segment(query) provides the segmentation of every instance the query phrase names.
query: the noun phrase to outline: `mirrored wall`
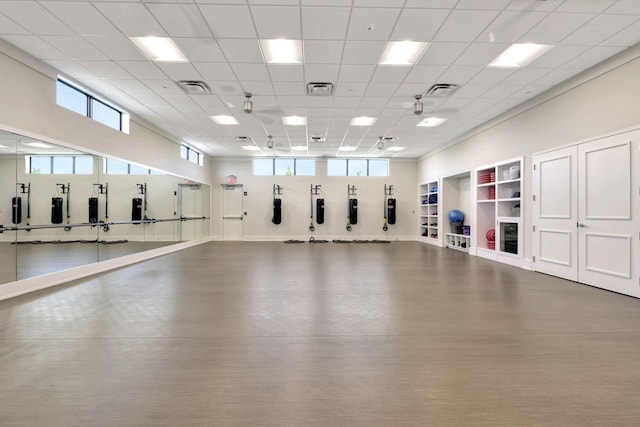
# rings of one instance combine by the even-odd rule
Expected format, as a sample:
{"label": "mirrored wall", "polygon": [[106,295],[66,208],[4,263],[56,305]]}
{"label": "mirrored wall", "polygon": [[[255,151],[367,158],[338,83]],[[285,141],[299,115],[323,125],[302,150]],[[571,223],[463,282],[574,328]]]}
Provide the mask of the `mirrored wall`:
{"label": "mirrored wall", "polygon": [[185,241],[210,236],[210,191],[209,186],[168,175],[148,168],[114,159],[106,159],[22,136],[0,131],[0,242],[0,284],[93,263]]}

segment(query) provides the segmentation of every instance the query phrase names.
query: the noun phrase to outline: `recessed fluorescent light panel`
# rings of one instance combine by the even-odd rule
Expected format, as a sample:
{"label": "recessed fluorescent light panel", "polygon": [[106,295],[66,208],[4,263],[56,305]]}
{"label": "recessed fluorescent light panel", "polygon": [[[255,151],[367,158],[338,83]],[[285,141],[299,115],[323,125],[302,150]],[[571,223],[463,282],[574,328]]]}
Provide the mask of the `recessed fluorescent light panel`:
{"label": "recessed fluorescent light panel", "polygon": [[377,119],[373,117],[370,117],[363,116],[359,117],[354,117],[349,125],[354,126],[369,126],[373,125],[376,121]]}
{"label": "recessed fluorescent light panel", "polygon": [[216,124],[223,125],[238,125],[238,121],[233,116],[223,115],[218,115],[216,116],[211,116],[211,118]]}
{"label": "recessed fluorescent light panel", "polygon": [[339,146],[339,151],[354,151],[358,148],[357,147],[351,146],[341,146],[340,148]]}
{"label": "recessed fluorescent light panel", "polygon": [[428,117],[418,123],[417,126],[428,127],[435,127],[440,125],[445,122],[448,118]]}
{"label": "recessed fluorescent light panel", "polygon": [[302,44],[300,40],[274,39],[262,39],[260,42],[265,61],[272,64],[297,64],[302,63]]}
{"label": "recessed fluorescent light panel", "polygon": [[160,62],[188,62],[188,60],[173,41],[167,37],[159,37],[152,36],[148,37],[128,37],[147,57],[153,61]]}
{"label": "recessed fluorescent light panel", "polygon": [[413,65],[422,55],[429,45],[429,42],[397,41],[389,41],[386,45],[379,63],[381,65]]}
{"label": "recessed fluorescent light panel", "polygon": [[306,117],[300,116],[286,116],[281,118],[284,125],[293,126],[302,126],[306,125]]}
{"label": "recessed fluorescent light panel", "polygon": [[387,151],[395,152],[399,152],[405,150],[405,147],[395,146],[387,148]]}
{"label": "recessed fluorescent light panel", "polygon": [[534,60],[538,58],[553,47],[553,45],[549,45],[530,43],[522,43],[520,44],[513,44],[489,64],[488,67],[511,68],[519,68],[527,65]]}
{"label": "recessed fluorescent light panel", "polygon": [[47,144],[39,142],[22,142],[23,145],[29,146],[37,148],[52,148],[52,145]]}
{"label": "recessed fluorescent light panel", "polygon": [[297,146],[292,146],[291,149],[293,151],[305,151],[307,150],[307,146],[299,145],[295,145]]}
{"label": "recessed fluorescent light panel", "polygon": [[253,145],[246,145],[248,146],[244,146],[240,147],[244,150],[249,151],[258,151],[261,149],[257,146]]}

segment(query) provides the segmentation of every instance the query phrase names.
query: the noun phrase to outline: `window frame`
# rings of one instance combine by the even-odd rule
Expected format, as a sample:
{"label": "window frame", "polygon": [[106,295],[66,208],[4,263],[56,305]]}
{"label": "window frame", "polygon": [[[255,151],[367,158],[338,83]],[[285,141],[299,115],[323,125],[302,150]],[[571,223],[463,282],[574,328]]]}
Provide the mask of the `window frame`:
{"label": "window frame", "polygon": [[[78,86],[60,77],[58,77],[56,84],[61,84],[72,90],[85,96],[86,98],[86,115],[73,110],[69,109],[63,105],[56,103],[59,106],[75,113],[89,118],[96,122],[115,130],[122,132],[125,132],[124,127],[124,118],[126,113],[122,110],[92,94]],[[93,116],[93,101],[94,101],[114,111],[118,114],[118,127],[116,128],[97,120]]]}
{"label": "window frame", "polygon": [[[303,158],[287,157],[275,157],[271,158],[259,157],[254,157],[252,160],[252,175],[255,176],[316,176],[317,169],[316,164],[317,160],[314,158],[309,158],[301,157]],[[276,160],[293,160],[293,169],[291,175],[285,174],[276,174]],[[303,174],[305,175],[298,175],[297,160],[308,160],[314,162],[314,175]],[[260,160],[262,161],[267,160],[271,161],[271,174],[263,174],[255,175],[255,160]]]}
{"label": "window frame", "polygon": [[[373,158],[328,158],[327,161],[327,176],[338,177],[356,177],[360,176],[373,177],[389,177],[389,168],[390,164],[389,159]],[[386,175],[370,175],[370,161],[378,161],[382,160],[386,161],[387,167],[387,171]],[[349,174],[349,162],[354,160],[361,161],[366,161],[366,174],[358,175],[353,175]],[[330,176],[328,172],[329,168],[329,162],[333,161],[345,161],[345,167],[344,174],[338,175],[332,174]]]}
{"label": "window frame", "polygon": [[[49,175],[91,175],[94,173],[93,168],[93,162],[92,164],[91,173],[77,173],[77,167],[76,162],[79,157],[92,157],[84,154],[76,155],[61,154],[59,155],[45,155],[35,154],[25,156],[25,173],[30,174],[38,175],[36,174]],[[72,167],[72,171],[68,173],[66,172],[54,172],[55,162],[54,160],[56,157],[61,158],[71,158],[72,162],[71,167]],[[43,172],[33,173],[33,158],[48,159],[49,167],[49,172],[41,173]]]}

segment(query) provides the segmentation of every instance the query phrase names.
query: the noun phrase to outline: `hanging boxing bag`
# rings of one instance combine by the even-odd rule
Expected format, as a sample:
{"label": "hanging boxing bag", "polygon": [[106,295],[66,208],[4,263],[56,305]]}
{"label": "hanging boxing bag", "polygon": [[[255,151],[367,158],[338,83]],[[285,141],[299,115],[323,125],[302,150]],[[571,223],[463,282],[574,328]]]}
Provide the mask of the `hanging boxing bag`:
{"label": "hanging boxing bag", "polygon": [[17,224],[21,223],[22,219],[22,202],[21,197],[17,196],[12,198],[12,222],[13,224]]}
{"label": "hanging boxing bag", "polygon": [[391,198],[387,199],[387,220],[388,224],[395,224],[396,222],[396,199],[394,198]]}
{"label": "hanging boxing bag", "polygon": [[316,201],[316,222],[319,224],[323,224],[324,222],[325,205],[324,200],[323,198],[317,198]]}
{"label": "hanging boxing bag", "polygon": [[280,224],[281,222],[281,199],[277,198],[273,198],[273,213],[272,222],[275,224]]}
{"label": "hanging boxing bag", "polygon": [[96,197],[91,197],[88,199],[89,203],[89,207],[88,211],[89,223],[97,223],[98,221],[98,198]]}
{"label": "hanging boxing bag", "polygon": [[142,220],[142,207],[143,203],[142,198],[133,198],[132,201],[132,209],[131,220],[134,221],[138,221]]}
{"label": "hanging boxing bag", "polygon": [[51,224],[61,224],[63,221],[63,197],[52,197],[51,202]]}
{"label": "hanging boxing bag", "polygon": [[357,213],[358,203],[357,199],[350,199],[349,202],[349,223],[353,225],[358,223],[357,222],[358,217]]}

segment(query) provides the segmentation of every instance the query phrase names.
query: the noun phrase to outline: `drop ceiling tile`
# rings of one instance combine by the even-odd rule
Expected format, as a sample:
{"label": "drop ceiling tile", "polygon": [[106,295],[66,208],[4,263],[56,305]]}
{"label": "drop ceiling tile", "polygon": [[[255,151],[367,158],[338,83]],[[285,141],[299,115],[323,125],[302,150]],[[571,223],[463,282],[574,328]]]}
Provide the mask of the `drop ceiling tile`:
{"label": "drop ceiling tile", "polygon": [[71,29],[43,7],[34,1],[0,1],[0,13],[2,13],[15,22],[36,35],[71,35],[75,33]]}
{"label": "drop ceiling tile", "polygon": [[89,79],[93,80],[99,78],[96,74],[86,68],[77,61],[69,60],[45,60],[44,62],[48,63],[55,68],[68,76],[78,80]]}
{"label": "drop ceiling tile", "polygon": [[564,68],[554,70],[539,79],[534,83],[537,85],[555,85],[565,81],[581,73],[585,69],[579,68]]}
{"label": "drop ceiling tile", "polygon": [[338,78],[339,65],[307,64],[306,64],[304,66],[304,80],[307,82],[336,82]]}
{"label": "drop ceiling tile", "polygon": [[457,66],[486,66],[490,63],[510,46],[508,44],[498,43],[474,43],[464,52],[457,58],[454,64]]}
{"label": "drop ceiling tile", "polygon": [[344,82],[339,84],[338,84],[334,92],[336,96],[360,97],[364,95],[368,85],[367,83],[358,83]]}
{"label": "drop ceiling tile", "polygon": [[590,47],[586,46],[566,46],[560,45],[554,47],[539,58],[529,64],[530,67],[543,68],[556,68],[583,53]]}
{"label": "drop ceiling tile", "polygon": [[231,63],[239,62],[240,63],[264,63],[258,42],[254,39],[219,39],[218,43],[228,61]]}
{"label": "drop ceiling tile", "polygon": [[520,69],[516,71],[502,82],[500,84],[507,85],[529,85],[541,78],[552,71],[552,68],[540,68],[526,67]]}
{"label": "drop ceiling tile", "polygon": [[122,60],[134,60],[146,61],[147,59],[133,44],[130,40],[123,36],[88,36],[84,38],[105,54],[110,59],[119,61]]}
{"label": "drop ceiling tile", "polygon": [[514,10],[530,12],[550,12],[558,8],[558,6],[565,0],[551,0],[537,1],[532,4],[532,0],[512,0],[510,4],[505,8],[509,10]]}
{"label": "drop ceiling tile", "polygon": [[171,79],[176,81],[179,80],[201,80],[202,76],[198,72],[191,63],[158,63],[158,67]]}
{"label": "drop ceiling tile", "polygon": [[302,7],[302,26],[304,39],[321,39],[344,40],[346,35],[347,28],[349,20],[350,8],[322,7]]}
{"label": "drop ceiling tile", "polygon": [[548,13],[540,12],[528,12],[524,13],[521,11],[504,11],[498,16],[478,38],[477,40],[481,42],[490,43],[494,42],[512,44],[519,40],[546,17]]}
{"label": "drop ceiling tile", "polygon": [[448,18],[449,11],[443,9],[433,10],[421,9],[423,10],[409,9],[403,9],[391,36],[391,40],[395,40],[430,41],[443,23]]}
{"label": "drop ceiling tile", "polygon": [[149,10],[166,31],[169,37],[210,37],[211,34],[204,19],[195,5],[185,4],[158,4],[150,3],[146,5]]}
{"label": "drop ceiling tile", "polygon": [[639,38],[638,36],[640,33],[640,22],[636,22],[608,39],[602,42],[602,45],[611,46],[631,46],[637,43]]}
{"label": "drop ceiling tile", "polygon": [[224,62],[226,61],[218,44],[211,38],[173,38],[174,41],[179,48],[190,61],[195,62]]}
{"label": "drop ceiling tile", "polygon": [[638,21],[639,17],[631,15],[599,15],[561,41],[563,44],[578,45],[591,45],[598,44],[604,40],[609,38],[630,25]]}
{"label": "drop ceiling tile", "polygon": [[[362,98],[361,105],[370,108],[374,108],[381,109],[385,107],[389,101],[389,97],[386,96],[382,97],[366,96]],[[379,109],[378,111],[377,115],[379,113]]]}
{"label": "drop ceiling tile", "polygon": [[599,13],[603,11],[610,6],[614,4],[617,0],[566,0],[555,10],[558,12],[567,12],[590,13]]}
{"label": "drop ceiling tile", "polygon": [[399,8],[403,6],[405,0],[354,0],[353,7],[367,7],[394,8]]}
{"label": "drop ceiling tile", "polygon": [[518,41],[522,42],[527,42],[549,44],[555,44],[569,35],[594,17],[595,16],[590,14],[564,13],[551,13]]}
{"label": "drop ceiling tile", "polygon": [[484,85],[472,84],[468,84],[463,86],[456,91],[452,96],[458,98],[458,97],[463,98],[476,98],[480,96],[489,90],[494,86],[492,85]]}
{"label": "drop ceiling tile", "polygon": [[216,38],[256,38],[256,34],[255,29],[248,6],[224,5],[204,5],[199,8]]}
{"label": "drop ceiling tile", "polygon": [[109,79],[133,79],[134,77],[130,74],[122,67],[118,64],[112,61],[81,61],[81,64],[87,68],[92,71],[97,75],[102,78]]}
{"label": "drop ceiling tile", "polygon": [[59,19],[79,34],[84,35],[120,35],[118,29],[109,22],[94,6],[87,2],[42,2],[41,4]]}
{"label": "drop ceiling tile", "polygon": [[487,26],[498,15],[498,11],[481,11],[459,10],[453,10],[443,25],[438,31],[433,39],[434,41],[449,42],[470,42],[475,40],[478,36]]}
{"label": "drop ceiling tile", "polygon": [[334,108],[344,108],[348,107],[350,108],[359,107],[361,100],[361,96],[335,96],[334,99],[334,105],[333,103]]}
{"label": "drop ceiling tile", "polygon": [[149,79],[141,80],[147,87],[157,94],[161,96],[165,97],[165,95],[183,95],[185,94],[183,90],[175,81],[164,78],[165,79]]}
{"label": "drop ceiling tile", "polygon": [[42,36],[42,39],[56,48],[70,56],[72,58],[78,60],[103,60],[108,58],[100,51],[81,37],[77,36]]}
{"label": "drop ceiling tile", "polygon": [[237,77],[241,81],[259,81],[266,82],[270,81],[268,70],[265,64],[241,63],[232,64],[232,68]]}
{"label": "drop ceiling tile", "polygon": [[490,10],[501,10],[510,3],[510,0],[484,0],[480,1],[474,0],[461,0],[456,4],[456,9],[474,9],[483,10],[481,9]]}
{"label": "drop ceiling tile", "polygon": [[414,66],[413,68],[406,78],[405,82],[410,83],[414,83],[431,84],[435,82],[445,71],[448,68],[444,66],[424,66],[420,65],[418,66]]}
{"label": "drop ceiling tile", "polygon": [[458,0],[431,0],[427,1],[423,0],[407,0],[404,8],[414,8],[437,9],[453,9],[458,2]]}
{"label": "drop ceiling tile", "polygon": [[205,80],[236,80],[236,77],[231,68],[227,63],[217,62],[193,62],[192,64],[200,74]]}
{"label": "drop ceiling tile", "polygon": [[[498,100],[506,98],[519,90],[523,89],[525,85],[514,85],[500,84],[490,89],[482,95],[482,98],[492,99],[494,103]],[[466,100],[463,106],[468,105],[470,100]]]}
{"label": "drop ceiling tile", "polygon": [[286,39],[301,40],[300,11],[298,7],[282,6],[252,6],[251,10],[253,18],[259,38],[264,39]]}
{"label": "drop ceiling tile", "polygon": [[304,64],[340,64],[341,62],[344,45],[343,41],[308,40],[307,40],[303,41],[304,59]]}
{"label": "drop ceiling tile", "polygon": [[305,96],[305,106],[309,108],[315,109],[320,108],[328,108],[333,105],[333,101],[332,97],[326,96]]}
{"label": "drop ceiling tile", "polygon": [[487,84],[494,85],[498,84],[514,73],[516,69],[508,68],[485,68],[478,73],[470,82],[470,84]]}
{"label": "drop ceiling tile", "polygon": [[280,107],[288,110],[292,108],[298,108],[297,113],[302,115],[306,115],[303,110],[306,104],[306,100],[305,96],[297,95],[277,95],[277,102]]}
{"label": "drop ceiling tile", "polygon": [[640,16],[640,3],[636,0],[620,0],[612,5],[607,9],[606,9],[605,13],[610,14],[619,14],[624,15],[631,14]]}
{"label": "drop ceiling tile", "polygon": [[[302,82],[304,79],[303,66],[300,64],[268,64],[269,75],[271,76],[271,80],[275,81]],[[259,78],[254,80],[260,80]]]}
{"label": "drop ceiling tile", "polygon": [[8,18],[0,14],[0,35],[26,35],[31,33],[23,27],[12,21]]}
{"label": "drop ceiling tile", "polygon": [[304,84],[300,82],[274,82],[273,84],[276,96],[280,97],[293,95],[294,96],[301,96],[306,93],[306,89]]}
{"label": "drop ceiling tile", "polygon": [[345,46],[342,63],[345,64],[371,64],[369,65],[377,64],[379,58],[385,46],[385,42],[379,41],[346,41]]}
{"label": "drop ceiling tile", "polygon": [[563,68],[589,68],[625,49],[622,47],[617,47],[597,46],[590,49],[563,65]]}
{"label": "drop ceiling tile", "polygon": [[143,4],[131,3],[95,3],[95,5],[106,18],[128,37],[139,36],[166,36],[166,33],[153,16]]}
{"label": "drop ceiling tile", "polygon": [[[383,66],[379,65],[376,68],[372,78],[371,77],[371,82],[380,83],[399,83],[403,81],[409,72],[412,68],[407,66]],[[416,66],[413,68],[415,71]]]}
{"label": "drop ceiling tile", "polygon": [[56,49],[51,45],[43,40],[39,37],[34,35],[4,35],[2,38],[13,45],[21,49],[37,58],[44,60],[64,60],[69,59],[70,56]]}
{"label": "drop ceiling tile", "polygon": [[370,83],[365,92],[365,96],[392,96],[398,87],[400,83]]}
{"label": "drop ceiling tile", "polygon": [[270,0],[248,0],[249,4],[254,5],[297,5],[299,2],[299,0],[276,0],[278,1]]}
{"label": "drop ceiling tile", "polygon": [[432,42],[427,49],[418,62],[419,65],[450,65],[461,55],[470,44],[468,43],[460,43]]}
{"label": "drop ceiling tile", "polygon": [[474,76],[484,69],[484,67],[478,66],[452,66],[447,69],[438,79],[439,83],[450,83],[461,85],[468,83]]}
{"label": "drop ceiling tile", "polygon": [[[245,81],[243,84],[244,90],[258,96],[274,96],[274,91],[273,86],[271,82],[264,82]],[[269,102],[273,103],[276,101],[271,101]]]}
{"label": "drop ceiling tile", "polygon": [[338,80],[341,82],[368,82],[371,78],[376,68],[376,65],[342,65],[340,68],[340,72]]}
{"label": "drop ceiling tile", "polygon": [[[400,9],[378,8],[352,8],[347,36],[347,40],[388,40],[395,23],[400,13]],[[369,31],[368,26],[374,22],[374,28]]]}

